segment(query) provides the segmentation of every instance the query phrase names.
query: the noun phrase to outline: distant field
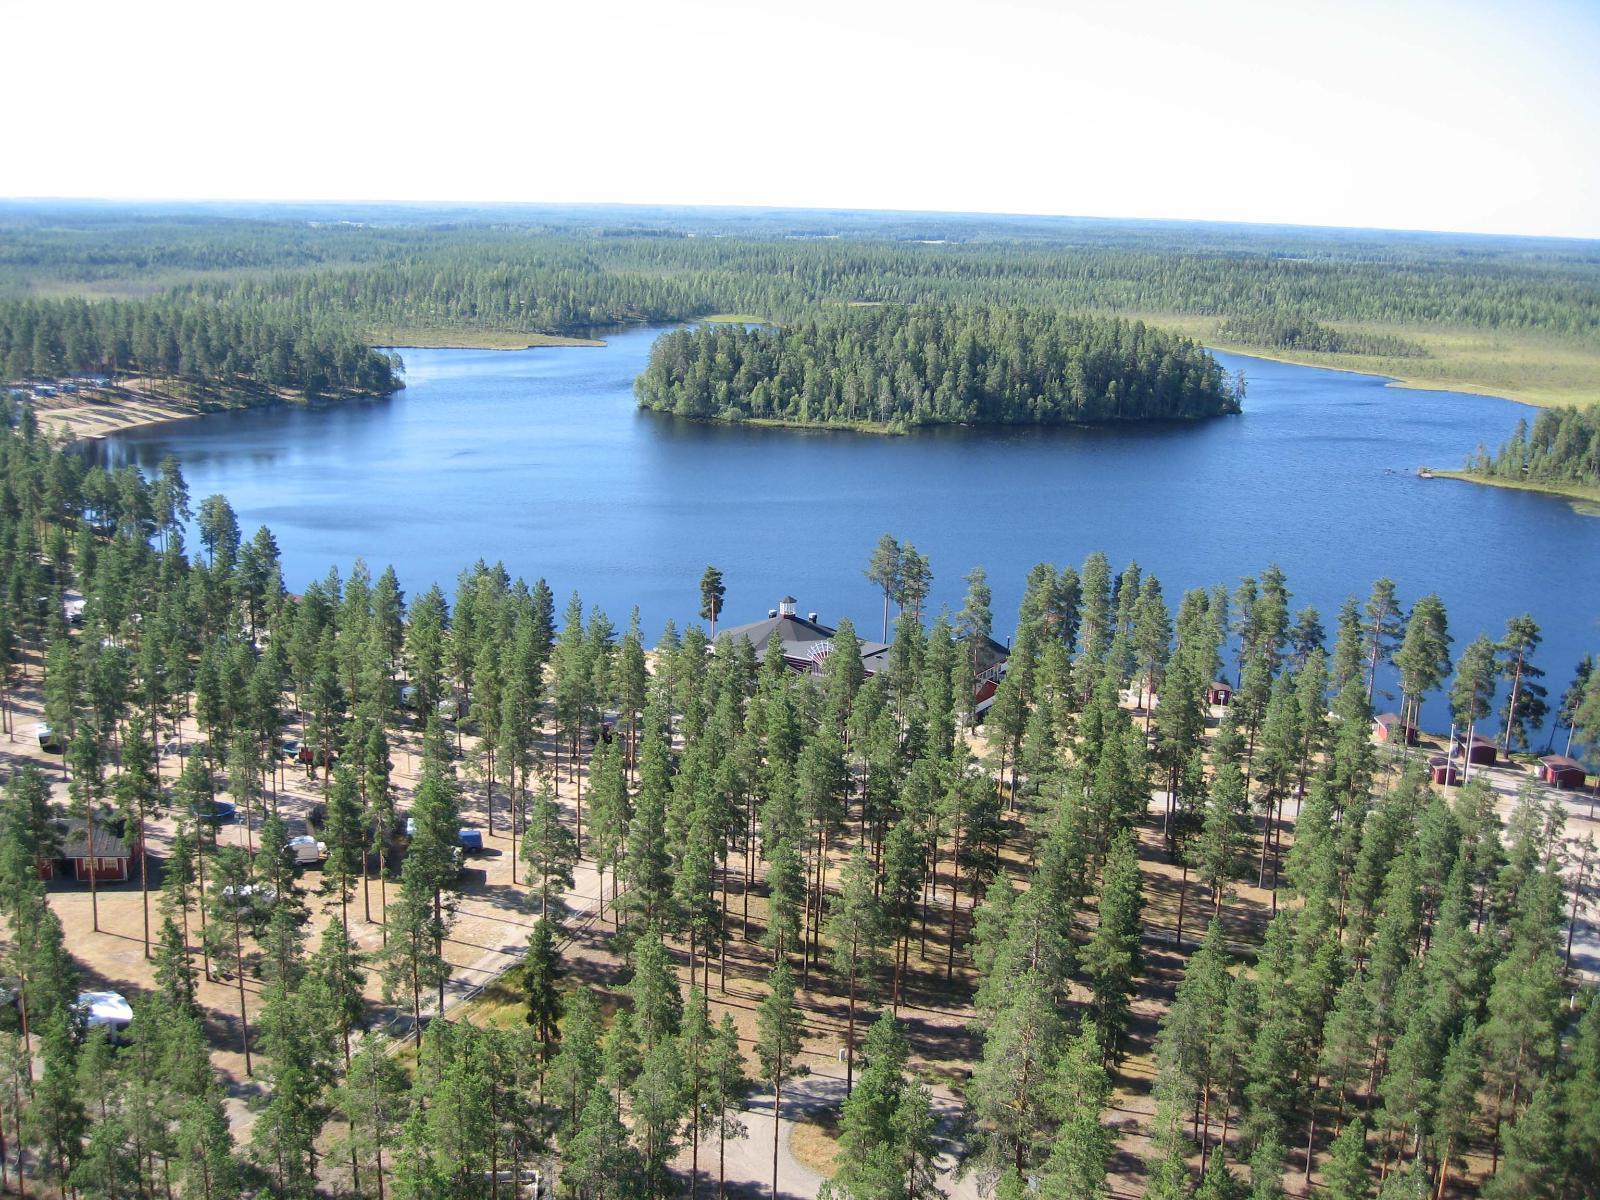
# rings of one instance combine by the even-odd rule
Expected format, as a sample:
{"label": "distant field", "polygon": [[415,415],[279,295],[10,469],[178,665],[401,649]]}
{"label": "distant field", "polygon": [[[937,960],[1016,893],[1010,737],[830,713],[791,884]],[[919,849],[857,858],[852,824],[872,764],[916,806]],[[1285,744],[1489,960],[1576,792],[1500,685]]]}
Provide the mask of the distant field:
{"label": "distant field", "polygon": [[1265,348],[1217,339],[1214,317],[1164,313],[1131,313],[1126,315],[1183,332],[1215,348],[1281,361],[1391,376],[1408,386],[1498,396],[1541,407],[1600,404],[1600,347],[1528,331],[1448,329],[1417,325],[1329,323],[1339,328],[1400,336],[1425,346],[1430,358],[1408,358],[1305,352]]}
{"label": "distant field", "polygon": [[532,347],[561,346],[599,347],[606,343],[597,339],[536,333],[469,329],[430,328],[380,328],[369,331],[373,344],[397,349],[444,348],[460,348],[506,350],[519,350]]}

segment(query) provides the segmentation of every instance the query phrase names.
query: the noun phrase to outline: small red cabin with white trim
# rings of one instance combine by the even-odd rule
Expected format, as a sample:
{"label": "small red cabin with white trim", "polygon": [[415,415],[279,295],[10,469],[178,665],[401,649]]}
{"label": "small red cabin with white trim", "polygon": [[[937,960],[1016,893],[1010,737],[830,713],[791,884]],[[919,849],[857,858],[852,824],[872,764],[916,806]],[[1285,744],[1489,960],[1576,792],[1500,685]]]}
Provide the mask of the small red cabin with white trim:
{"label": "small red cabin with white trim", "polygon": [[89,845],[87,823],[79,818],[61,818],[54,821],[59,840],[57,852],[53,858],[39,860],[37,866],[39,877],[44,880],[71,879],[81,882],[125,882],[130,878],[132,861],[140,851],[137,838],[127,839],[118,835],[115,829],[97,821],[94,828],[93,847]]}
{"label": "small red cabin with white trim", "polygon": [[1458,769],[1449,756],[1443,754],[1431,756],[1428,763],[1432,782],[1436,785],[1443,786],[1456,786],[1460,782]]}
{"label": "small red cabin with white trim", "polygon": [[1542,781],[1558,789],[1572,788],[1576,789],[1584,787],[1586,780],[1586,770],[1579,762],[1565,755],[1548,755],[1539,760],[1539,776]]}
{"label": "small red cabin with white trim", "polygon": [[1233,687],[1224,680],[1217,680],[1210,684],[1207,691],[1207,700],[1210,705],[1225,707],[1231,705],[1233,694]]}
{"label": "small red cabin with white trim", "polygon": [[1404,745],[1416,745],[1418,734],[1416,727],[1404,722],[1397,713],[1384,713],[1374,717],[1374,734],[1378,741],[1385,743],[1402,744],[1402,732]]}

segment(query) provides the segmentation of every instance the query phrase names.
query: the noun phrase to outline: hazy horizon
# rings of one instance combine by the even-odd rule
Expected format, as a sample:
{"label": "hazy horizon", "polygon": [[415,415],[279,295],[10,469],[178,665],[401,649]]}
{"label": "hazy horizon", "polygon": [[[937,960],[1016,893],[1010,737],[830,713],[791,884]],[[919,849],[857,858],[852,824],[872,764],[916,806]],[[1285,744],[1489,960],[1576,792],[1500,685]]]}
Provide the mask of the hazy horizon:
{"label": "hazy horizon", "polygon": [[561,214],[596,209],[651,212],[793,214],[807,216],[845,215],[938,219],[1028,221],[1118,225],[1208,226],[1223,228],[1270,229],[1497,239],[1520,239],[1587,243],[1600,242],[1600,235],[1573,235],[1405,226],[1339,225],[1292,221],[1263,221],[1208,217],[938,209],[934,208],[873,208],[843,205],[678,203],[647,200],[518,200],[295,197],[269,198],[265,197],[68,195],[2,195],[0,205],[49,211],[54,207],[95,206],[110,209],[170,211],[245,209],[322,209],[327,211],[405,209],[427,214],[458,209],[472,211],[548,209]]}
{"label": "hazy horizon", "polygon": [[147,202],[181,198],[296,203],[630,204],[1089,217],[1593,239],[1600,235],[1600,159],[1586,152],[1600,133],[1600,91],[1586,83],[1600,52],[1600,8],[1577,0],[1534,0],[1514,8],[1487,0],[1271,4],[1261,0],[1155,0],[1114,8],[1073,0],[997,0],[991,4],[822,1],[802,12],[693,0],[670,6],[620,0],[602,16],[484,0],[454,5],[288,2],[267,12],[167,0],[152,11],[90,0],[71,8],[7,5],[12,44],[30,49],[7,68],[13,94],[30,97],[33,118],[12,121],[10,153],[0,164],[0,196]]}

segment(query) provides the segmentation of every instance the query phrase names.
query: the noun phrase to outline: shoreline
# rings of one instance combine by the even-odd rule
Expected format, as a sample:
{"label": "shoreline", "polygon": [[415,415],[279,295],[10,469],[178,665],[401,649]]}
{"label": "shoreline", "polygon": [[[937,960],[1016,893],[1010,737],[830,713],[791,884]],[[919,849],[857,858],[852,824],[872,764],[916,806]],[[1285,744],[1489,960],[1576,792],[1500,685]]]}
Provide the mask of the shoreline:
{"label": "shoreline", "polygon": [[1484,386],[1465,383],[1457,384],[1407,379],[1384,371],[1332,365],[1306,357],[1291,357],[1283,352],[1270,352],[1257,348],[1248,349],[1207,341],[1202,344],[1204,349],[1241,357],[1252,358],[1289,365],[1334,371],[1383,379],[1386,387],[1427,391],[1454,392],[1502,400],[1535,408],[1549,408],[1557,405],[1505,393],[1513,389],[1494,390]]}
{"label": "shoreline", "polygon": [[[180,397],[166,390],[160,383],[140,376],[70,398],[55,398],[48,408],[33,400],[33,409],[41,430],[46,436],[80,442],[99,441],[114,433],[211,415],[290,405],[312,406],[301,394],[259,389],[224,389],[208,393],[204,398]],[[357,398],[379,398],[353,394],[317,400],[316,406]]]}
{"label": "shoreline", "polygon": [[1581,484],[1540,484],[1507,479],[1486,478],[1461,470],[1447,470],[1424,467],[1417,472],[1424,478],[1442,478],[1509,490],[1522,491],[1557,497],[1586,504],[1600,505],[1600,487],[1587,487]]}

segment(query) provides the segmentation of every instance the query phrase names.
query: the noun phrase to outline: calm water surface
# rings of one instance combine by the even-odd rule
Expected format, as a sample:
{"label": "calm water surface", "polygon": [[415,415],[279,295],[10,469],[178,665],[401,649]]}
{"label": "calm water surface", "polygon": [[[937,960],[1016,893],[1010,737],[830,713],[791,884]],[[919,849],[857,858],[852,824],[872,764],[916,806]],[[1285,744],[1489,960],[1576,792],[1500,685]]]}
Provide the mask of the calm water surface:
{"label": "calm water surface", "polygon": [[1330,630],[1343,597],[1385,574],[1397,581],[1404,605],[1430,590],[1445,597],[1457,649],[1480,630],[1497,637],[1509,615],[1530,611],[1546,632],[1540,659],[1558,697],[1580,655],[1600,649],[1600,521],[1555,498],[1414,476],[1417,464],[1454,465],[1480,440],[1496,445],[1527,410],[1502,399],[1389,388],[1377,378],[1218,354],[1227,369],[1244,368],[1250,383],[1245,415],[1189,426],[1043,431],[941,431],[902,438],[696,425],[636,410],[631,387],[657,331],[613,335],[606,348],[406,351],[408,387],[391,398],[310,411],[288,408],[216,416],[125,432],[102,444],[106,458],[152,469],[168,452],[180,458],[194,497],[226,493],[247,533],[264,522],[278,535],[291,588],[364,555],[375,572],[393,562],[409,595],[438,580],[449,593],[458,570],[479,558],[503,561],[513,574],[547,577],[561,599],[574,588],[621,624],[637,604],[649,631],[694,617],[701,571],[715,562],[727,578],[726,622],[758,618],[786,591],[830,622],[847,613],[875,637],[882,603],[861,574],[870,549],[885,529],[913,541],[935,570],[934,606],[960,607],[963,574],[974,564],[988,569],[1001,633],[1009,628],[1026,570],[1040,560],[1074,564],[1099,547],[1119,566],[1131,558],[1160,575],[1174,609],[1182,591],[1281,564],[1299,605],[1316,604]]}

